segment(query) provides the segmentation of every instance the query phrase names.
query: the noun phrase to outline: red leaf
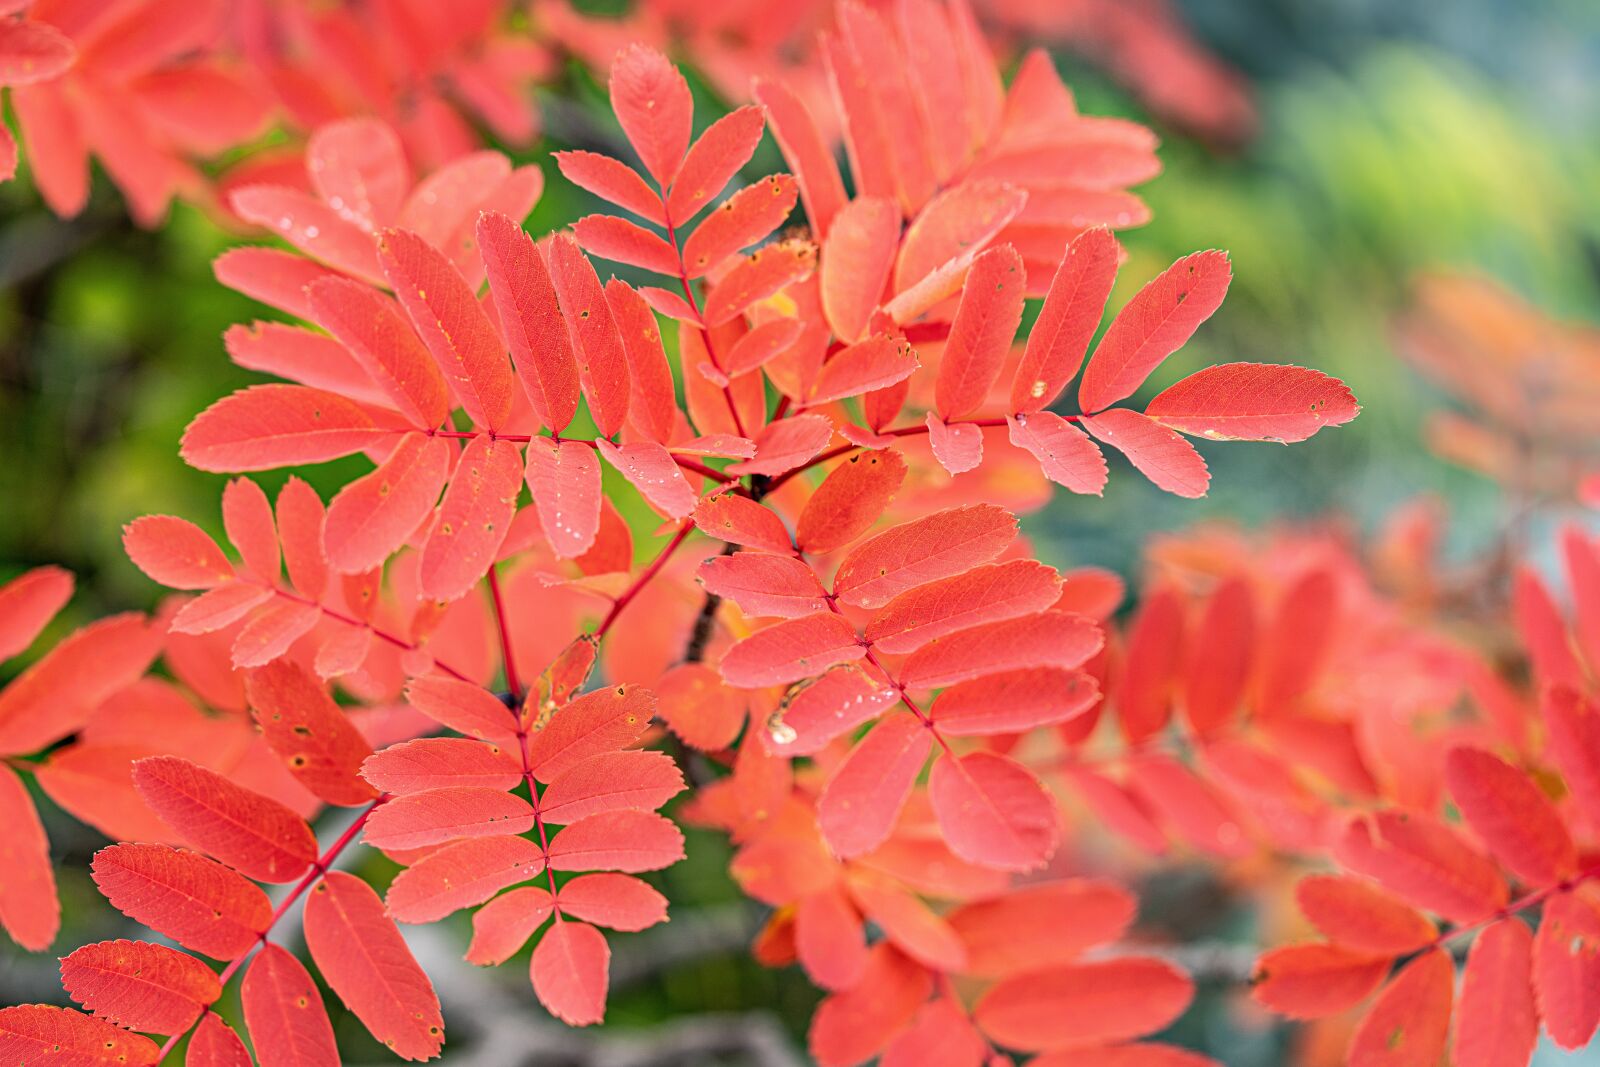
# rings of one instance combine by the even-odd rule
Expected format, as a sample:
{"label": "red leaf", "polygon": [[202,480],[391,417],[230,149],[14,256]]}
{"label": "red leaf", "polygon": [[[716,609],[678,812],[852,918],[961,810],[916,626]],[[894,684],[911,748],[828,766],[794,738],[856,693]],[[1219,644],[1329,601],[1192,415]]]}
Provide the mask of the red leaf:
{"label": "red leaf", "polygon": [[894,654],[912,652],[934,639],[976,625],[1036,613],[1049,607],[1058,599],[1063,581],[1054,569],[1026,559],[977,567],[967,572],[935,581],[901,593],[873,617],[865,629],[865,639],[879,651]]}
{"label": "red leaf", "polygon": [[488,572],[511,528],[524,475],[521,453],[515,443],[481,434],[468,442],[440,505],[439,514],[423,550],[419,577],[421,594],[433,600],[452,601],[464,596]]}
{"label": "red leaf", "polygon": [[1226,253],[1206,250],[1183,258],[1143,287],[1118,314],[1097,347],[1080,383],[1079,398],[1083,412],[1096,413],[1135,392],[1155,367],[1189,340],[1197,328],[1220,306],[1232,275]]}
{"label": "red leaf", "polygon": [[217,1014],[207,1011],[191,1037],[185,1056],[185,1067],[252,1067],[252,1061],[244,1044],[235,1032]]}
{"label": "red leaf", "polygon": [[175,589],[210,589],[234,580],[234,568],[216,542],[196,525],[180,518],[162,515],[151,515],[138,518],[123,528],[123,546],[132,562],[149,577],[160,584]]}
{"label": "red leaf", "polygon": [[287,652],[295,640],[309,632],[323,618],[320,606],[286,599],[279,599],[257,614],[240,630],[234,641],[232,652],[232,665],[237,668],[257,667],[269,663]]}
{"label": "red leaf", "polygon": [[796,523],[796,541],[802,550],[815,555],[828,554],[850,543],[872,526],[881,516],[905,479],[907,468],[901,453],[886,449],[856,454],[838,464],[808,499]]}
{"label": "red leaf", "polygon": [[74,631],[22,673],[0,693],[0,754],[30,753],[46,747],[78,729],[102,701],[142,676],[159,650],[161,637],[140,613],[127,613],[104,618]]}
{"label": "red leaf", "polygon": [[1108,229],[1094,228],[1082,233],[1070,243],[1054,276],[1037,319],[1030,332],[1025,353],[1013,380],[1009,407],[1020,415],[1040,412],[1050,405],[1080,370],[1088,344],[1099,325],[1118,269],[1119,246]]}
{"label": "red leaf", "polygon": [[820,236],[828,234],[833,219],[847,202],[842,180],[828,142],[823,138],[804,103],[785,83],[757,77],[752,86],[752,95],[765,110],[774,137],[799,185],[806,215],[815,233]]}
{"label": "red leaf", "polygon": [[1184,639],[1184,604],[1174,589],[1163,586],[1148,595],[1128,634],[1126,654],[1117,692],[1119,721],[1124,735],[1130,743],[1137,743],[1158,733],[1170,719],[1172,691],[1183,661],[1182,650]]}
{"label": "red leaf", "polygon": [[132,770],[134,786],[151,809],[186,840],[254,880],[275,883],[288,882],[299,878],[317,857],[317,840],[305,821],[282,804],[238,785],[223,776],[176,757],[161,756],[138,760]]}
{"label": "red leaf", "polygon": [[1463,976],[1453,1047],[1453,1061],[1456,1067],[1519,1067],[1528,1063],[1538,1038],[1539,1018],[1531,980],[1533,936],[1524,922],[1514,917],[1494,922],[1479,934],[1469,954]]}
{"label": "red leaf", "polygon": [[595,451],[578,442],[564,441],[558,444],[547,438],[536,438],[527,445],[526,478],[545,536],[559,557],[572,558],[583,554],[593,545],[599,528],[601,495],[601,471]]}
{"label": "red leaf", "polygon": [[1600,907],[1593,896],[1582,890],[1555,894],[1545,905],[1533,948],[1533,972],[1540,1013],[1550,1038],[1563,1049],[1574,1050],[1589,1044],[1600,1024]]}
{"label": "red leaf", "polygon": [[233,190],[229,199],[230,206],[240,218],[268,229],[312,258],[371,283],[383,284],[372,236],[309,193],[288,187],[268,185],[251,185]]}
{"label": "red leaf", "polygon": [[589,255],[663,274],[676,275],[678,268],[678,256],[673,247],[656,234],[628,220],[605,214],[592,214],[579,219],[573,225],[573,231],[579,243]]}
{"label": "red leaf", "polygon": [[309,321],[314,318],[307,289],[318,280],[339,276],[300,255],[275,248],[246,246],[230,249],[213,260],[213,273],[222,284],[252,298]]}
{"label": "red leaf", "polygon": [[55,1062],[80,1067],[94,1067],[102,1064],[108,1067],[153,1067],[160,1057],[158,1048],[151,1040],[71,1009],[40,1004],[0,1008],[0,1058],[15,1063]]}
{"label": "red leaf", "polygon": [[469,736],[492,741],[514,751],[517,723],[513,712],[492,694],[474,684],[440,676],[412,678],[406,690],[407,700],[420,712],[447,727]]}
{"label": "red leaf", "polygon": [[1104,634],[1100,626],[1084,616],[1050,610],[1036,615],[980,625],[935,639],[910,656],[900,670],[900,679],[908,688],[930,689],[1030,666],[1068,668],[1080,667],[1104,646]]}
{"label": "red leaf", "polygon": [[865,333],[874,310],[878,307],[893,265],[900,232],[900,210],[892,200],[862,196],[846,204],[827,231],[821,249],[820,296],[823,313],[834,335],[845,342],[857,341]]}
{"label": "red leaf", "polygon": [[713,752],[731,745],[745,721],[747,694],[724,684],[716,669],[700,663],[684,663],[673,667],[657,681],[658,715],[690,748]]}
{"label": "red leaf", "polygon": [[1091,1049],[1078,1049],[1041,1055],[1030,1061],[1030,1067],[1140,1067],[1222,1067],[1219,1061],[1192,1051],[1161,1043],[1136,1043]]}
{"label": "red leaf", "polygon": [[376,893],[363,880],[342,872],[330,872],[309,892],[303,922],[307,948],[329,986],[378,1041],[404,1060],[426,1060],[437,1056],[443,1044],[443,1023],[437,997],[428,978],[417,963]]}
{"label": "red leaf", "polygon": [[550,273],[567,326],[572,337],[581,385],[600,433],[608,437],[618,433],[626,417],[630,394],[629,374],[624,346],[595,270],[570,234],[558,233],[549,238],[548,251]]}
{"label": "red leaf", "polygon": [[1546,688],[1542,704],[1542,717],[1549,735],[1545,750],[1561,774],[1578,807],[1592,820],[1600,820],[1600,712],[1592,701],[1568,685],[1557,685]]}
{"label": "red leaf", "polygon": [[538,876],[545,868],[544,854],[538,845],[526,837],[508,836],[469,838],[433,851],[395,877],[386,894],[387,911],[398,921],[409,923],[434,922],[456,911],[485,902],[502,889]]}
{"label": "red leaf", "polygon": [[1026,274],[1019,254],[1009,244],[986,250],[975,259],[968,274],[943,353],[935,385],[936,411],[947,419],[967,416],[984,404],[1003,367],[1021,319],[1026,285]]}
{"label": "red leaf", "polygon": [[982,428],[972,423],[945,423],[935,412],[929,412],[925,418],[931,450],[938,463],[953,476],[965,473],[978,467],[982,463],[984,438]]}
{"label": "red leaf", "polygon": [[670,453],[661,445],[653,441],[633,442],[619,447],[601,438],[597,443],[599,452],[641,493],[652,506],[671,518],[682,518],[693,512],[698,500],[697,494],[687,481]]}
{"label": "red leaf", "polygon": [[865,649],[852,626],[838,615],[823,612],[813,615],[784,621],[756,632],[733,645],[724,655],[718,669],[729,684],[743,689],[788,683],[819,674],[829,667],[863,658]]}
{"label": "red leaf", "polygon": [[0,587],[0,660],[8,659],[27,649],[49,621],[65,606],[73,591],[74,579],[70,572],[55,566],[43,566],[29,570]]}
{"label": "red leaf", "polygon": [[70,38],[49,24],[39,21],[8,20],[0,30],[0,85],[11,87],[23,86],[56,79],[70,68],[77,57],[77,52]]}
{"label": "red leaf", "polygon": [[690,140],[693,104],[687,84],[676,68],[660,52],[640,44],[633,44],[618,53],[612,64],[609,81],[610,101],[624,132],[651,175],[663,189],[670,185],[682,162]]}
{"label": "red leaf", "polygon": [[858,545],[842,562],[834,579],[833,591],[843,602],[867,608],[880,608],[901,593],[924,584],[963,573],[998,556],[1015,538],[1017,527],[1015,516],[1001,507],[981,504],[948,509],[889,529]]}
{"label": "red leaf", "polygon": [[1221,581],[1208,599],[1203,617],[1193,636],[1182,675],[1184,708],[1190,724],[1197,734],[1204,736],[1225,726],[1239,708],[1249,680],[1256,629],[1256,610],[1249,582],[1240,576]]}
{"label": "red leaf", "polygon": [[378,243],[381,265],[395,293],[455,395],[475,424],[492,432],[501,428],[510,415],[514,389],[513,374],[499,337],[469,285],[448,259],[417,235],[400,229],[383,230]]}
{"label": "red leaf", "polygon": [[1057,967],[1005,979],[990,988],[979,1000],[972,1014],[979,1027],[995,1041],[1015,1049],[1034,1050],[1089,1047],[1142,1036],[1163,1028],[1181,1014],[1193,996],[1192,982],[1172,965],[1157,959],[1131,957]]}
{"label": "red leaf", "polygon": [[869,951],[866,966],[859,981],[849,989],[825,998],[813,1016],[808,1033],[808,1049],[822,1067],[852,1067],[878,1054],[896,1034],[909,1025],[931,990],[932,979],[927,970],[888,945],[880,942]]}
{"label": "red leaf", "polygon": [[[258,321],[249,325],[232,325],[224,334],[224,343],[230,357],[236,365],[344,396],[349,399],[386,408],[393,406],[389,397],[362,365],[339,341],[315,330],[278,323]],[[310,318],[312,313],[308,307],[303,317]]]}
{"label": "red leaf", "polygon": [[289,952],[274,944],[266,943],[250,965],[240,988],[243,1012],[260,1067],[338,1067],[340,1062],[332,1028],[319,991],[304,967]]}
{"label": "red leaf", "polygon": [[486,904],[473,915],[473,936],[465,958],[478,966],[494,966],[504,962],[517,952],[553,912],[553,900],[547,890],[536,886],[529,886],[510,890]]}
{"label": "red leaf", "polygon": [[1301,911],[1312,924],[1335,945],[1360,952],[1393,957],[1417,950],[1431,943],[1437,935],[1435,924],[1409,906],[1365,880],[1349,876],[1320,875],[1303,878],[1296,887],[1296,897]]}
{"label": "red leaf", "polygon": [[845,348],[830,358],[817,375],[812,385],[809,403],[815,405],[856,396],[895,385],[910,377],[920,366],[914,351],[906,341],[883,335],[875,335]]}
{"label": "red leaf", "polygon": [[398,214],[411,181],[401,142],[389,124],[373,118],[353,118],[323,125],[312,134],[306,146],[307,169],[319,195],[353,222],[369,230]]}
{"label": "red leaf", "polygon": [[256,722],[272,748],[307,790],[329,803],[350,806],[364,804],[375,798],[377,793],[358,776],[362,761],[373,753],[369,745],[316,679],[298,664],[282,661],[248,672],[245,688]]}
{"label": "red leaf", "polygon": [[202,1009],[222,995],[217,975],[195,958],[165,946],[135,941],[117,940],[84,945],[61,960],[62,984],[71,997],[98,1016],[131,1029],[167,1034],[184,1033]]}
{"label": "red leaf", "polygon": [[1012,444],[1029,452],[1037,458],[1046,477],[1076,493],[1101,495],[1107,480],[1107,468],[1103,454],[1088,436],[1060,416],[1047,410],[1025,415],[1008,416],[1009,438]]}
{"label": "red leaf", "polygon": [[566,428],[576,411],[580,390],[577,364],[547,264],[529,235],[513,220],[498,213],[485,213],[479,220],[476,233],[501,329],[507,340],[520,381],[539,421],[557,433]]}
{"label": "red leaf", "polygon": [[1532,661],[1534,674],[1539,682],[1582,688],[1584,672],[1577,659],[1562,615],[1544,584],[1530,567],[1522,565],[1517,568],[1512,591],[1512,610],[1515,626]]}
{"label": "red leaf", "polygon": [[1278,948],[1265,953],[1258,962],[1252,979],[1254,999],[1275,1012],[1299,1019],[1317,1018],[1345,1011],[1364,1000],[1381,985],[1390,970],[1392,959],[1389,955],[1376,956],[1329,944],[1311,943]]}
{"label": "red leaf", "polygon": [[770,243],[744,257],[721,278],[704,304],[704,324],[709,327],[721,326],[750,306],[809,276],[816,266],[816,247],[809,242],[796,239]]}
{"label": "red leaf", "polygon": [[557,921],[535,949],[531,961],[531,978],[535,992],[542,1004],[554,1015],[570,1026],[585,1026],[602,1022],[604,1015],[610,951],[603,935],[594,927],[582,922]]}
{"label": "red leaf", "polygon": [[414,427],[428,431],[438,426],[449,413],[452,406],[450,389],[440,367],[392,300],[373,289],[348,279],[337,278],[318,281],[308,291],[315,320],[337,338],[381,387]]}
{"label": "red leaf", "polygon": [[321,390],[292,385],[262,385],[241,390],[215,402],[191,421],[183,433],[181,455],[192,467],[211,472],[263,470],[329,461],[375,446],[395,432],[393,427],[379,426],[365,408],[342,397]]}
{"label": "red leaf", "polygon": [[946,736],[984,736],[1021,732],[1041,726],[1068,721],[1092,708],[1100,696],[1093,677],[1083,672],[1051,667],[1030,667],[1001,672],[950,686],[939,695],[928,715]]}
{"label": "red leaf", "polygon": [[683,835],[670,820],[651,811],[617,810],[588,816],[563,829],[551,842],[548,855],[551,869],[562,871],[618,871],[630,873],[662,869],[683,858]]}
{"label": "red leaf", "polygon": [[698,569],[697,577],[708,593],[734,601],[746,615],[793,618],[827,610],[826,592],[810,566],[792,557],[749,551],[727,556],[717,556],[703,562]]}
{"label": "red leaf", "polygon": [[524,833],[534,827],[534,810],[521,798],[498,789],[466,786],[453,786],[399,797],[375,810],[367,821],[364,832],[367,844],[385,850],[410,850],[469,837],[485,837]]}
{"label": "red leaf", "polygon": [[822,415],[804,414],[790,417],[763,427],[755,437],[756,453],[754,458],[729,465],[727,472],[738,475],[751,474],[776,476],[800,466],[821,452],[830,442],[834,432],[832,423]]}
{"label": "red leaf", "polygon": [[848,880],[851,895],[866,917],[883,932],[884,937],[913,959],[933,969],[946,972],[963,972],[966,966],[966,949],[956,932],[919,897],[901,888],[889,878],[855,874]]}
{"label": "red leaf", "polygon": [[784,554],[794,551],[789,535],[778,516],[769,509],[747,497],[726,493],[701,499],[694,513],[695,525],[708,536],[732,544],[743,545]]}
{"label": "red leaf", "polygon": [[273,905],[256,885],[228,868],[198,854],[156,844],[119,844],[98,851],[92,863],[93,880],[112,905],[134,920],[190,949],[220,960],[233,960],[249,951],[270,924]]}
{"label": "red leaf", "polygon": [[280,577],[281,566],[278,535],[271,506],[264,493],[257,484],[247,478],[236,478],[229,482],[223,493],[222,510],[224,525],[229,540],[239,552],[246,569],[264,584],[276,586]]}
{"label": "red leaf", "polygon": [[1060,821],[1053,798],[1030,772],[1009,758],[988,752],[974,752],[957,759],[949,756],[935,761],[929,780],[929,796],[943,836],[955,854],[971,863],[1008,870],[1029,870],[1042,867],[1056,849],[1060,836]]}
{"label": "red leaf", "polygon": [[663,444],[671,442],[677,434],[679,416],[671,368],[666,357],[659,325],[645,297],[621,280],[613,278],[606,283],[605,292],[607,301],[622,340],[629,372],[630,394],[628,413],[629,422],[650,440]]}
{"label": "red leaf", "polygon": [[654,810],[685,788],[683,776],[676,763],[663,752],[622,751],[597,754],[581,761],[553,780],[540,798],[539,807],[542,818],[548,824],[571,823],[595,813],[621,809]]}
{"label": "red leaf", "polygon": [[[787,173],[769,176],[740,190],[725,200],[702,221],[684,244],[682,258],[689,278],[702,276],[742,249],[755,244],[769,235],[789,216],[797,201],[798,185]],[[661,273],[675,273],[675,266]]]}
{"label": "red leaf", "polygon": [[1235,813],[1208,781],[1202,779],[1181,762],[1166,755],[1149,754],[1131,761],[1128,766],[1129,778],[1138,795],[1186,840],[1196,847],[1219,857],[1232,858],[1247,855],[1254,849],[1251,841],[1246,837]]}
{"label": "red leaf", "polygon": [[1360,409],[1351,391],[1340,381],[1315,370],[1285,365],[1239,363],[1207,367],[1166,389],[1150,402],[1145,414],[1163,425],[1212,440],[1259,440],[1286,443],[1306,440],[1323,427],[1342,425],[1354,419]]}
{"label": "red leaf", "polygon": [[925,762],[932,742],[929,731],[916,719],[906,714],[882,720],[852,751],[828,781],[817,803],[817,822],[831,850],[843,859],[868,853],[887,839]]}
{"label": "red leaf", "polygon": [[830,670],[818,678],[798,686],[786,694],[778,710],[768,719],[766,743],[770,750],[781,756],[812,755],[820,751],[833,739],[871,720],[895,705],[901,697],[894,689],[878,685],[855,665],[845,665]]}
{"label": "red leaf", "polygon": [[1374,878],[1408,902],[1459,923],[1471,923],[1483,919],[1505,905],[1508,891],[1494,863],[1463,842],[1451,828],[1420,813],[1378,812],[1351,822],[1336,847],[1336,855],[1346,867]]}
{"label": "red leaf", "polygon": [[1129,892],[1113,882],[1082,879],[1023,886],[998,897],[967,904],[946,916],[967,949],[968,958],[964,973],[985,977],[1001,977],[1070,962],[1088,949],[1119,939],[1135,918],[1136,901]]}
{"label": "red leaf", "polygon": [[666,220],[661,199],[631,167],[611,157],[587,151],[560,151],[552,153],[562,174],[575,185],[650,222],[664,226]]}
{"label": "red leaf", "polygon": [[950,1067],[982,1067],[989,1047],[962,1009],[949,999],[936,999],[922,1006],[911,1026],[894,1038],[884,1050],[880,1062],[880,1067],[916,1067],[935,1063]]}
{"label": "red leaf", "polygon": [[404,435],[392,453],[374,471],[344,486],[328,505],[325,528],[328,559],[335,570],[351,575],[376,568],[405,543],[432,511],[448,476],[452,447],[446,439],[413,433]]}
{"label": "red leaf", "polygon": [[1083,427],[1096,438],[1113,446],[1123,453],[1135,467],[1161,489],[1191,499],[1204,496],[1209,485],[1210,475],[1204,460],[1186,440],[1177,433],[1131,409],[1115,408],[1081,420]]}
{"label": "red leaf", "polygon": [[904,293],[951,261],[972,260],[1020,211],[1028,195],[1023,189],[992,181],[964,181],[930,200],[908,227],[902,238],[895,273],[894,287],[897,293]]}
{"label": "red leaf", "polygon": [[637,931],[667,920],[667,900],[643,881],[627,875],[611,873],[581,874],[559,888],[557,899],[564,915],[620,931]]}
{"label": "red leaf", "polygon": [[1442,949],[1433,949],[1409,963],[1376,999],[1353,1036],[1348,1055],[1351,1067],[1433,1067],[1444,1053],[1448,1035],[1455,971],[1450,955]]}
{"label": "red leaf", "polygon": [[831,886],[826,889],[803,896],[796,905],[793,930],[795,955],[811,980],[823,989],[836,992],[854,987],[860,980],[869,958],[862,921],[840,886]]}
{"label": "red leaf", "polygon": [[407,794],[454,786],[511,790],[524,779],[518,761],[499,746],[461,738],[422,738],[391,746],[366,758],[360,769],[362,776],[377,789],[394,794]]}
{"label": "red leaf", "polygon": [[14,771],[0,768],[0,818],[9,829],[0,842],[0,869],[6,872],[0,883],[0,924],[19,945],[31,951],[40,951],[48,947],[55,938],[60,926],[60,906],[45,832],[26,787]]}
{"label": "red leaf", "polygon": [[1553,884],[1577,870],[1576,847],[1556,807],[1528,775],[1486,751],[1459,745],[1447,753],[1444,767],[1445,781],[1466,822],[1500,860],[1523,881],[1538,886]]}
{"label": "red leaf", "polygon": [[527,764],[539,782],[550,783],[584,760],[594,755],[611,752],[632,745],[643,735],[654,713],[656,696],[648,690],[628,685],[603,688],[582,695],[554,712],[546,724],[530,737],[527,752]]}
{"label": "red leaf", "polygon": [[764,118],[760,107],[747,106],[735,110],[719,119],[704,131],[689,149],[681,168],[673,179],[666,210],[676,226],[681,226],[711,202],[750,159],[759,143],[764,127]]}

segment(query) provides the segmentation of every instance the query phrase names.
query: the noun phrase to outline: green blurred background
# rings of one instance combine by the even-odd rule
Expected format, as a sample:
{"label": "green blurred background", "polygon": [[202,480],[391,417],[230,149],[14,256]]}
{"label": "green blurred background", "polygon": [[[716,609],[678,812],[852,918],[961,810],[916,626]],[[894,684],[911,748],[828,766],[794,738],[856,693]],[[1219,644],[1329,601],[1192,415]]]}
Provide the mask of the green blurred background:
{"label": "green blurred background", "polygon": [[[1156,491],[1117,458],[1104,501],[1062,495],[1028,526],[1053,564],[1099,563],[1130,572],[1148,534],[1217,518],[1258,526],[1283,517],[1338,516],[1358,529],[1423,491],[1440,494],[1455,516],[1453,551],[1465,552],[1493,537],[1504,506],[1494,485],[1433,459],[1420,445],[1422,414],[1447,401],[1412,374],[1394,355],[1390,315],[1403,305],[1417,270],[1444,267],[1485,272],[1560,318],[1600,319],[1600,8],[1593,0],[1193,0],[1180,6],[1203,42],[1249,79],[1261,111],[1261,134],[1249,145],[1224,155],[1163,128],[1165,173],[1144,188],[1154,221],[1123,236],[1131,258],[1117,302],[1175,257],[1199,248],[1229,248],[1236,277],[1224,309],[1154,378],[1151,392],[1195,369],[1222,360],[1296,361],[1347,379],[1365,407],[1353,425],[1291,449],[1270,446],[1203,446],[1215,480],[1208,498],[1187,502]],[[209,262],[242,236],[223,232],[194,208],[177,207],[169,223],[152,234],[126,223],[114,194],[101,180],[87,213],[75,221],[55,220],[35,197],[26,178],[0,187],[0,579],[47,561],[69,566],[79,576],[79,594],[56,630],[117,608],[153,606],[158,591],[126,562],[118,542],[121,525],[133,516],[157,511],[192,517],[215,530],[221,478],[188,469],[176,456],[183,425],[202,407],[254,378],[227,360],[222,330],[265,310],[214,283]],[[756,968],[742,948],[752,918],[725,877],[726,847],[706,834],[691,837],[690,859],[664,876],[677,919],[700,924],[712,948],[681,964],[642,964],[664,950],[646,938],[624,939],[618,956],[641,967],[616,995],[607,1029],[706,1011],[768,1010],[785,1030],[801,1033],[815,997],[800,977]],[[603,92],[575,66],[542,92],[560,105],[547,110],[549,134],[537,157],[546,164],[549,187],[530,229],[551,227],[587,210],[579,196],[553,173],[543,152],[607,127]],[[1233,1065],[1282,1062],[1282,1032],[1239,1028],[1221,1010],[1192,1013],[1180,1037]],[[1084,111],[1148,118],[1093,63],[1065,51],[1057,57]],[[68,875],[62,892],[83,936],[113,936],[114,919],[85,878]],[[92,833],[51,819],[51,835],[78,871],[95,845]],[[8,993],[29,984],[44,963],[0,948],[0,980]],[[1222,911],[1190,936],[1241,936],[1246,918]],[[349,472],[310,472],[326,496]],[[779,166],[769,143],[754,169]],[[1540,1064],[1569,1061],[1542,1050]]]}

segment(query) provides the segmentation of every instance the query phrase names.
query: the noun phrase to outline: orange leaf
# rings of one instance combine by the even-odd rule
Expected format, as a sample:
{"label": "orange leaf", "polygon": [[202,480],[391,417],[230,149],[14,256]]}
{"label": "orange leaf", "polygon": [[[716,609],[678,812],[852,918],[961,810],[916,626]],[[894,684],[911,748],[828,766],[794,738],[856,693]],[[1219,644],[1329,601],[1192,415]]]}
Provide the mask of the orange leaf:
{"label": "orange leaf", "polygon": [[1407,965],[1374,1002],[1354,1034],[1348,1054],[1351,1067],[1431,1067],[1440,1060],[1447,1043],[1455,970],[1451,957],[1443,949],[1432,949]]}
{"label": "orange leaf", "polygon": [[1138,1037],[1161,1029],[1180,1015],[1193,997],[1193,982],[1170,964],[1157,959],[1131,957],[1050,968],[1002,980],[981,997],[974,1009],[974,1021],[994,1040],[1013,1049],[1036,1050],[1089,1047]]}

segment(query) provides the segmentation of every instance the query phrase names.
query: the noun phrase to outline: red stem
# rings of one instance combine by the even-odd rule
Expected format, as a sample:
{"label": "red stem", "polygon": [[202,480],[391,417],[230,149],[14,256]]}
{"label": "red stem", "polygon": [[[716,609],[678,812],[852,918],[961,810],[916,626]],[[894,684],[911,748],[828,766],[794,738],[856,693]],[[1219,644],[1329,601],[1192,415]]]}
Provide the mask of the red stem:
{"label": "red stem", "polygon": [[[846,444],[822,453],[801,465],[773,478],[766,489],[769,493],[804,471],[857,450],[864,446]],[[928,426],[924,423],[881,432],[881,436],[901,437],[921,435],[929,432]],[[971,425],[986,428],[993,428],[1007,425],[1007,420],[1002,417],[953,421],[949,425]],[[1060,416],[1067,421],[1078,421],[1082,416]]]}
{"label": "red stem", "polygon": [[[668,451],[669,455],[680,468],[721,483],[731,483],[739,481],[737,477],[726,474],[689,457]],[[451,439],[473,439],[484,431],[450,431],[438,430],[430,432],[432,436]],[[548,439],[558,443],[579,443],[598,451],[598,442],[590,439],[564,437],[553,434]],[[495,439],[518,443],[527,443],[536,439],[536,435],[497,434]],[[408,430],[398,430],[394,432],[415,432]]]}
{"label": "red stem", "polygon": [[498,580],[496,565],[492,562],[487,572],[488,587],[494,610],[503,659],[503,668],[508,689],[514,702],[520,703],[523,692],[515,667],[505,606]]}
{"label": "red stem", "polygon": [[595,632],[596,639],[603,638],[622,611],[644,587],[662,568],[670,557],[684,541],[693,528],[693,522],[685,521],[671,540],[646,569],[614,602],[612,607]]}
{"label": "red stem", "polygon": [[[344,831],[312,865],[308,872],[275,909],[266,927],[251,946],[228,963],[218,977],[219,985],[225,986],[256,949],[267,942],[268,935],[298,899],[319,879],[327,873],[331,866],[362,830],[371,813],[388,799],[388,795],[382,795],[361,812]],[[182,1033],[172,1035],[161,1048],[157,1062],[163,1061],[177,1044],[206,1015],[203,1009]]]}
{"label": "red stem", "polygon": [[[909,696],[905,685],[897,679],[878,658],[870,642],[861,637],[860,642],[864,650],[865,657],[882,675],[885,681],[897,692],[899,699],[919,720],[928,731],[945,754],[954,757],[948,744],[928,714],[915,702]],[[839,608],[836,598],[831,594],[825,594],[825,599],[831,611],[843,618],[843,611]]]}
{"label": "red stem", "polygon": [[1600,878],[1600,864],[1581,871],[1568,878],[1530,893],[1510,902],[1489,916],[1476,922],[1457,927],[1447,933],[1440,935],[1417,951],[1422,952],[1441,947],[1503,919],[1511,917],[1540,904],[1550,897],[1560,893],[1567,892],[1586,882]]}
{"label": "red stem", "polygon": [[[298,595],[272,585],[271,590],[276,595],[303,604],[316,607],[328,617],[351,626],[369,630],[375,637],[403,650],[416,652],[421,646],[380,629],[372,624],[327,607],[319,602]],[[435,657],[434,666],[459,680],[476,683],[471,677]]]}

